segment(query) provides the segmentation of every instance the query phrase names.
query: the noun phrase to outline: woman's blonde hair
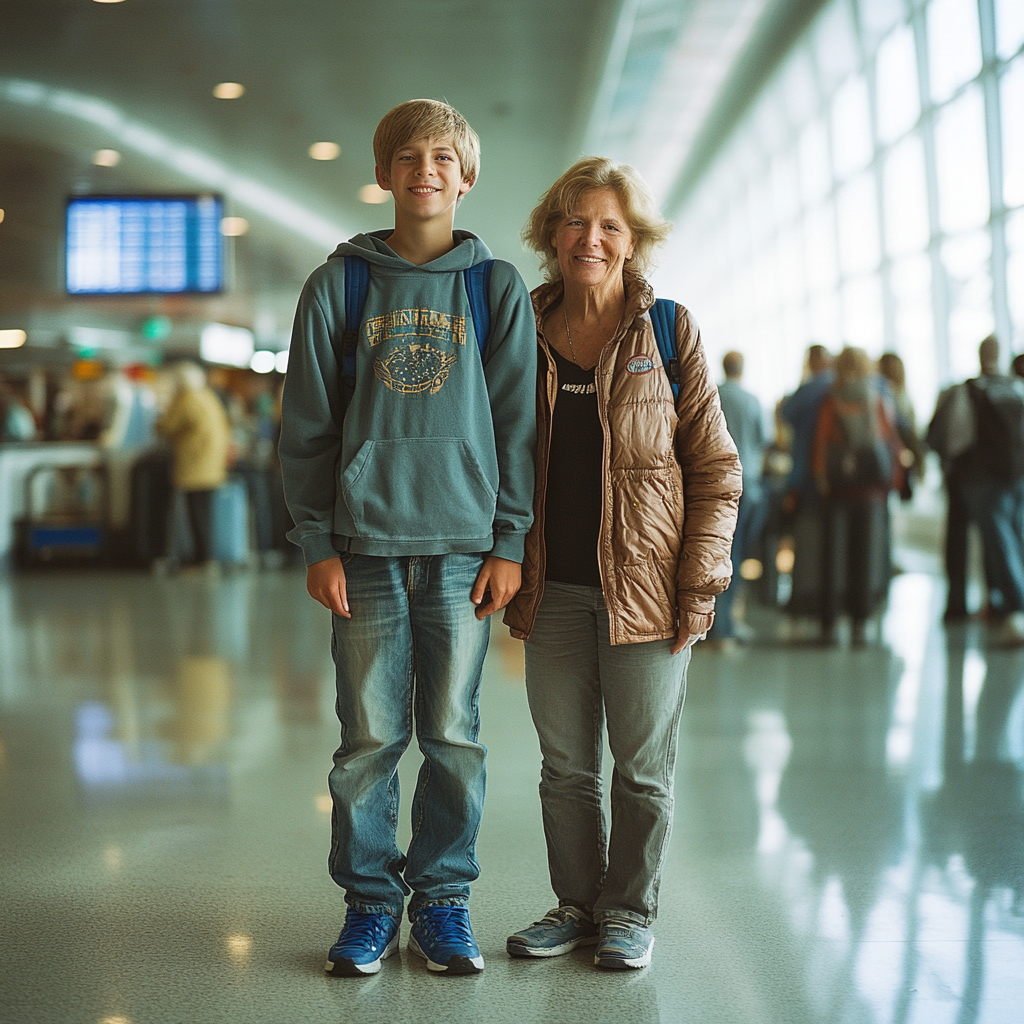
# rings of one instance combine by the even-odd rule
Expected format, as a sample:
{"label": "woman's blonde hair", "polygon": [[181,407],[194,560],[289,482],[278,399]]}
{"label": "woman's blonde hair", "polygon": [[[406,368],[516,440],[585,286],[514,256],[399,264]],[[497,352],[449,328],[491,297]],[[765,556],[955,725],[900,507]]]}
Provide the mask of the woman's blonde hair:
{"label": "woman's blonde hair", "polygon": [[864,349],[848,346],[842,350],[835,360],[835,371],[837,378],[843,381],[848,381],[864,379],[871,375],[871,361]]}
{"label": "woman's blonde hair", "polygon": [[560,280],[561,274],[552,238],[560,221],[571,214],[585,192],[602,189],[612,189],[620,203],[633,239],[634,247],[632,258],[625,264],[624,273],[641,278],[652,268],[655,249],[666,241],[672,225],[661,217],[647,184],[633,167],[602,157],[586,157],[573,165],[545,192],[522,231],[524,245],[540,255],[542,272],[548,282]]}
{"label": "woman's blonde hair", "polygon": [[459,159],[462,180],[475,184],[480,170],[480,145],[478,136],[463,116],[449,104],[431,99],[413,99],[391,109],[378,124],[373,140],[374,162],[384,173],[389,174],[395,153],[403,146],[423,138],[433,138],[449,142]]}

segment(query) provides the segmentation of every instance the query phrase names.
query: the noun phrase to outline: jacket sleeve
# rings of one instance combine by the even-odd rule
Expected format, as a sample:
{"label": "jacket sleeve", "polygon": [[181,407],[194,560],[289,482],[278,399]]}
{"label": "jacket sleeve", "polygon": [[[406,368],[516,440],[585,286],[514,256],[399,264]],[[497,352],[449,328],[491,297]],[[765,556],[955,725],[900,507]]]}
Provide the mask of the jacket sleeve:
{"label": "jacket sleeve", "polygon": [[727,588],[732,577],[731,548],[742,484],[740,461],[721,409],[718,391],[711,377],[696,322],[685,308],[676,304],[676,341],[680,372],[675,451],[682,471],[685,511],[682,548],[677,575],[677,597],[680,619],[685,620],[691,634],[706,632],[713,622],[715,596]]}
{"label": "jacket sleeve", "polygon": [[499,474],[499,484],[493,528],[494,542],[490,554],[519,563],[523,562],[525,538],[533,522],[533,512],[536,436],[536,382],[537,338],[534,314],[528,290],[512,264],[495,261],[490,286],[490,333],[484,363],[484,371],[492,417]]}
{"label": "jacket sleeve", "polygon": [[318,292],[315,271],[300,295],[294,323],[282,403],[282,418],[279,451],[287,506],[295,525],[286,536],[301,547],[306,567],[337,555],[331,540],[336,490],[336,466],[341,446],[343,413],[337,359],[331,337],[339,337],[344,323],[334,324],[334,311]]}

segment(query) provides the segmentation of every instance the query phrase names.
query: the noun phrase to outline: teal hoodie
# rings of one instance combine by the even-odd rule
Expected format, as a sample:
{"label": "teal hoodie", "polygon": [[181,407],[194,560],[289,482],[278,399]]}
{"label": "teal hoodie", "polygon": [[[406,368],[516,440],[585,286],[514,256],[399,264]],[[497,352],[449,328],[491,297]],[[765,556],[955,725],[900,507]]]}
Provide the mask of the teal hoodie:
{"label": "teal hoodie", "polygon": [[[481,361],[462,271],[492,256],[483,242],[469,232],[454,231],[455,248],[430,263],[418,266],[398,256],[384,241],[390,230],[358,235],[342,245],[308,279],[298,301],[283,397],[280,455],[287,504],[295,525],[287,536],[302,548],[307,566],[346,551],[387,556],[482,552],[522,562],[525,537],[532,523],[536,429],[536,329],[529,293],[513,265],[495,261],[489,286],[490,336]],[[359,255],[370,263],[370,280],[356,352],[356,384],[350,403],[345,409],[339,371],[345,321],[344,282],[346,255]]]}

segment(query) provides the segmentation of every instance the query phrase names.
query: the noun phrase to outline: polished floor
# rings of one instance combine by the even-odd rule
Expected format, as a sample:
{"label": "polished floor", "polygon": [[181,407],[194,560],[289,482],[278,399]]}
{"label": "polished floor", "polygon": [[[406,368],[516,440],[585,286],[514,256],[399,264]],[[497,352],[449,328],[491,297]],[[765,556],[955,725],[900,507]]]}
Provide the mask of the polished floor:
{"label": "polished floor", "polygon": [[[488,969],[476,978],[434,976],[405,951],[371,979],[327,979],[321,965],[343,917],[342,897],[325,872],[330,815],[325,778],[336,739],[326,613],[307,598],[297,572],[253,572],[219,579],[55,572],[0,580],[0,1020],[7,1024],[117,1024],[498,1022],[769,1024],[1020,1024],[1024,1013],[1024,652],[990,649],[981,624],[944,630],[939,621],[942,584],[926,571],[897,577],[880,635],[867,650],[815,648],[781,619],[759,616],[760,641],[732,653],[696,650],[681,730],[675,831],[665,868],[653,966],[635,974],[599,973],[584,950],[550,962],[509,961],[503,938],[550,906],[537,793],[538,751],[526,708],[521,647],[496,626],[481,699],[490,785],[471,910]],[[415,760],[402,766],[408,794]]]}

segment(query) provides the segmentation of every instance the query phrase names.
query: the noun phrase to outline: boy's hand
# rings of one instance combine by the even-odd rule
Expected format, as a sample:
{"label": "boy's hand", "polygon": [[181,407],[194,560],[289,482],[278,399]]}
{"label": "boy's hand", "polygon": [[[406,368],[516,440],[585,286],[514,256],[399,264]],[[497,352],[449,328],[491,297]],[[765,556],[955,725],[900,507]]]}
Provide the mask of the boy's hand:
{"label": "boy's hand", "polygon": [[334,557],[309,565],[307,572],[307,590],[310,596],[329,609],[335,614],[345,618],[351,618],[347,596],[347,586],[345,572],[339,557]]}
{"label": "boy's hand", "polygon": [[[471,593],[471,601],[478,606],[475,616],[481,620],[506,606],[519,589],[521,584],[521,567],[519,563],[495,556],[488,556],[484,562]],[[487,596],[491,599],[484,603]]]}

